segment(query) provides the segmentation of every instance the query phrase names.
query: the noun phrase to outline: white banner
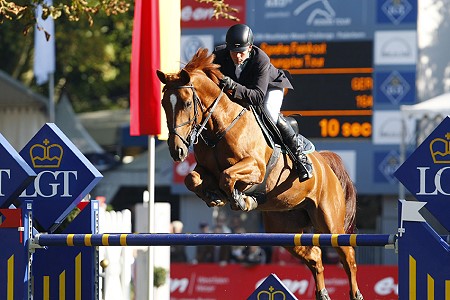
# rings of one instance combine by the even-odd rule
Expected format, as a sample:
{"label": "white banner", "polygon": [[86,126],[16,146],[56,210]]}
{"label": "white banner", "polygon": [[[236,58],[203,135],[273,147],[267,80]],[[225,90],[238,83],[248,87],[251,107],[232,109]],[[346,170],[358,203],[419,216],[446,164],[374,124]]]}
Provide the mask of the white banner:
{"label": "white banner", "polygon": [[[53,18],[49,16],[46,20],[41,19],[42,13],[42,6],[39,5],[36,9],[36,15],[37,23],[35,27],[34,70],[35,75],[37,84],[40,85],[46,83],[49,79],[49,74],[53,74],[55,71],[55,37],[54,22]],[[48,5],[52,5],[52,0],[43,1]],[[50,35],[48,41],[45,33],[46,32]]]}

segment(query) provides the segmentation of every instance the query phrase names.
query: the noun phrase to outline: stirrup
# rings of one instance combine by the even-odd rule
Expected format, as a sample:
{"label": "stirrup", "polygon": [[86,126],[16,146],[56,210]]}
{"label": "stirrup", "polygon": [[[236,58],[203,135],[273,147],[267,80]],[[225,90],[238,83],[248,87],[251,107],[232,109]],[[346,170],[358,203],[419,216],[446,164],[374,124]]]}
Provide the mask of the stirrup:
{"label": "stirrup", "polygon": [[307,154],[311,153],[315,151],[315,145],[310,141],[302,135],[298,133],[294,137],[296,145],[296,149],[301,153],[303,154]]}
{"label": "stirrup", "polygon": [[313,172],[312,165],[309,161],[306,155],[302,153],[300,153],[297,157],[296,168],[300,183],[307,180],[313,177]]}
{"label": "stirrup", "polygon": [[244,200],[244,194],[238,190],[236,189],[234,189],[232,195],[233,201],[234,199],[234,204],[240,209],[244,211],[245,211],[246,207],[246,204]]}
{"label": "stirrup", "polygon": [[299,174],[297,174],[299,179],[299,182],[303,182],[307,180],[312,178],[313,176],[313,175],[304,169],[301,170],[296,172]]}

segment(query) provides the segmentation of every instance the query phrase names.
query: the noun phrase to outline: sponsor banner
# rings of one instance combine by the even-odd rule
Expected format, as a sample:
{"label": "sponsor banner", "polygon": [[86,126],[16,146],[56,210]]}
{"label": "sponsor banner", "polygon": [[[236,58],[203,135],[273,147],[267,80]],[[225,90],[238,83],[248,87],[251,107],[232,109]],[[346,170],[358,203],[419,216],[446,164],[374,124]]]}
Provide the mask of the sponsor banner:
{"label": "sponsor banner", "polygon": [[[249,20],[254,22],[256,32],[277,33],[272,37],[276,39],[278,34],[291,35],[292,39],[301,40],[303,35],[305,39],[310,39],[327,40],[336,38],[341,39],[364,39],[369,37],[368,21],[373,18],[374,11],[372,8],[372,1],[362,0],[332,0],[310,1],[300,1],[284,0],[278,1],[268,0],[262,1],[254,0],[252,1],[247,1],[247,10],[252,12],[251,17],[249,14]],[[271,40],[271,37],[266,35],[265,40]]]}
{"label": "sponsor banner", "polygon": [[211,54],[214,49],[214,36],[209,34],[205,34],[203,35],[182,35],[181,38],[181,67],[188,63],[199,48],[207,48]]}
{"label": "sponsor banner", "polygon": [[401,31],[379,31],[375,32],[374,61],[375,65],[415,65],[417,61],[417,32],[414,30],[403,30]]}
{"label": "sponsor banner", "polygon": [[[19,195],[33,180],[37,176],[34,171],[17,152],[0,132],[0,204],[0,208],[8,208]],[[0,214],[0,226],[2,225],[1,212]]]}
{"label": "sponsor banner", "polygon": [[394,173],[398,168],[401,165],[400,154],[397,150],[393,150],[389,151],[378,151],[374,152],[374,183],[383,183],[396,184],[398,180],[394,177]]}
{"label": "sponsor banner", "polygon": [[377,23],[385,23],[397,25],[407,23],[416,23],[417,19],[417,0],[377,0]]}
{"label": "sponsor banner", "polygon": [[373,120],[373,134],[372,138],[374,144],[381,145],[386,145],[390,144],[395,145],[400,145],[402,142],[402,137],[405,133],[405,141],[410,141],[415,135],[415,120],[411,118],[407,119],[403,119],[400,111],[396,110],[388,111],[374,111]]}
{"label": "sponsor banner", "polygon": [[416,75],[415,71],[398,71],[394,70],[389,72],[375,72],[375,84],[377,89],[377,93],[375,99],[377,104],[392,104],[393,108],[403,104],[412,104],[416,101],[415,94],[415,85]]}
{"label": "sponsor banner", "polygon": [[57,228],[67,216],[83,199],[102,178],[103,176],[60,129],[53,123],[46,123],[19,153],[30,167],[36,172],[37,176],[32,184],[29,185],[21,194],[18,200],[21,207],[28,200],[33,200],[33,208],[34,226],[44,231],[51,232],[55,231]]}
{"label": "sponsor banner", "polygon": [[[206,299],[210,300],[221,299],[247,299],[262,282],[271,274],[275,274],[296,298],[303,300],[315,300],[315,286],[311,271],[304,265],[281,266],[277,265],[264,265],[248,266],[237,264],[231,264],[223,266],[216,264],[171,264],[171,300],[191,300]],[[390,266],[358,265],[359,286],[365,298],[381,300],[398,299],[397,289],[398,281],[397,266]],[[345,272],[340,265],[325,265],[325,280],[328,291],[332,299],[348,299],[348,281]]]}
{"label": "sponsor banner", "polygon": [[438,220],[444,228],[449,232],[450,226],[449,210],[443,208],[448,207],[450,192],[448,182],[450,182],[450,118],[448,115],[438,126],[418,147],[407,159],[394,174],[399,180],[411,193],[417,200],[427,203],[425,207],[434,217],[434,220]]}
{"label": "sponsor banner", "polygon": [[176,184],[184,184],[184,180],[187,175],[194,169],[196,165],[196,161],[195,156],[193,152],[189,152],[189,153],[186,159],[182,162],[174,162],[173,169],[173,182]]}
{"label": "sponsor banner", "polygon": [[[210,3],[200,3],[199,1],[191,0],[181,0],[181,26],[183,29],[192,28],[204,28],[225,27],[229,27],[237,23],[236,21],[222,18],[213,18],[214,10]],[[231,15],[239,19],[239,23],[246,23],[246,10],[245,1],[237,0],[227,0],[226,2],[229,6],[238,10],[237,12],[230,12]]]}

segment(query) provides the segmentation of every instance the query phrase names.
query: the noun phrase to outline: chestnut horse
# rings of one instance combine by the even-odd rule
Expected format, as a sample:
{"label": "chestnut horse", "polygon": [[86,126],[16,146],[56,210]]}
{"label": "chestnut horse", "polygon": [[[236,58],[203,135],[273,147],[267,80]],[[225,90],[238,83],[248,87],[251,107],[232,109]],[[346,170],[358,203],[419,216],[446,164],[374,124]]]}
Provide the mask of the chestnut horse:
{"label": "chestnut horse", "polygon": [[[208,49],[200,49],[179,73],[166,74],[158,70],[156,75],[164,85],[162,103],[166,114],[169,133],[168,145],[171,156],[175,161],[183,161],[188,155],[189,148],[192,144],[197,163],[195,169],[185,177],[185,185],[209,206],[222,206],[229,202],[233,205],[236,191],[245,193],[249,188],[264,181],[265,198],[256,208],[262,212],[266,232],[281,233],[301,233],[313,227],[315,232],[341,234],[350,233],[355,218],[356,202],[356,192],[339,156],[332,152],[311,152],[308,156],[314,167],[314,176],[310,179],[300,183],[290,158],[286,153],[279,156],[266,176],[266,167],[274,150],[269,146],[253,112],[232,101],[218,86],[219,79],[223,76],[214,62],[214,54],[208,55]],[[321,249],[316,246],[285,247],[290,253],[304,262],[312,272],[316,283],[316,299],[330,299],[325,288],[324,269],[321,258]],[[363,299],[358,287],[356,275],[357,269],[354,248],[347,246],[335,247],[349,279],[350,291],[350,299]],[[251,209],[250,198],[247,197],[247,210]]]}

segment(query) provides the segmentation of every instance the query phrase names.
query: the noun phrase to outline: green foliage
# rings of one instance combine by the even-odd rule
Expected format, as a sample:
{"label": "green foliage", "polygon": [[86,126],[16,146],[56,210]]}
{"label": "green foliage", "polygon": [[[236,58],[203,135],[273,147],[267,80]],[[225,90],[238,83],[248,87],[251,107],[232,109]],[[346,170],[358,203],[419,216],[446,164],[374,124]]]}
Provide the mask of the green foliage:
{"label": "green foliage", "polygon": [[[54,38],[56,43],[55,99],[58,99],[63,90],[68,94],[76,112],[82,112],[106,109],[125,108],[129,107],[129,86],[132,32],[134,11],[133,6],[134,0],[53,0],[53,6],[43,6],[43,18],[55,18],[55,35],[51,37],[44,27],[39,29],[38,34],[45,34],[47,38]],[[0,69],[38,93],[48,96],[48,85],[37,86],[35,82],[33,70],[34,54],[34,37],[36,21],[34,10],[37,4],[43,4],[45,0],[0,0]],[[224,0],[197,0],[211,5],[215,9],[214,17],[238,20],[230,15],[235,9],[226,4]]]}
{"label": "green foliage", "polygon": [[62,233],[73,220],[80,214],[81,210],[77,207],[75,207],[68,215],[55,231],[54,233]]}
{"label": "green foliage", "polygon": [[47,0],[30,0],[26,1],[22,0],[17,0],[13,1],[9,0],[0,0],[0,23],[12,20],[22,20],[25,26],[23,31],[27,32],[36,23],[35,12],[35,8],[38,4],[42,6],[42,19],[45,19],[49,17],[56,19],[60,17],[64,14],[70,21],[79,21],[82,16],[86,17],[92,26],[94,16],[100,12],[102,12],[108,15],[115,15],[126,12],[130,6],[129,0],[70,0],[72,1],[56,0],[52,1],[53,5],[47,5]]}
{"label": "green foliage", "polygon": [[167,270],[161,267],[154,267],[154,286],[157,288],[165,284],[167,274]]}
{"label": "green foliage", "polygon": [[[128,107],[131,47],[132,27],[133,16],[131,11],[124,14],[111,17],[99,16],[93,26],[83,23],[66,22],[62,25],[66,28],[64,32],[57,30],[56,37],[57,49],[62,55],[57,55],[57,61],[58,69],[64,81],[60,80],[59,84],[65,88],[71,98],[74,109],[78,112],[105,109]],[[59,51],[59,46],[64,49]]]}
{"label": "green foliage", "polygon": [[[133,9],[113,16],[102,12],[96,14],[94,23],[90,25],[88,17],[81,15],[79,22],[73,22],[63,14],[55,24],[55,35],[49,38],[55,38],[56,52],[55,95],[57,100],[62,90],[67,91],[76,112],[90,111],[104,109],[124,108],[128,107],[131,46],[133,19]],[[33,78],[34,46],[34,29],[32,34],[23,35],[23,23],[17,19],[13,19],[0,25],[0,69],[27,85],[35,91],[44,95],[48,95],[48,85],[37,86]],[[45,34],[42,30],[37,34]]]}

